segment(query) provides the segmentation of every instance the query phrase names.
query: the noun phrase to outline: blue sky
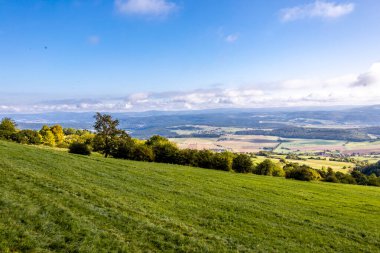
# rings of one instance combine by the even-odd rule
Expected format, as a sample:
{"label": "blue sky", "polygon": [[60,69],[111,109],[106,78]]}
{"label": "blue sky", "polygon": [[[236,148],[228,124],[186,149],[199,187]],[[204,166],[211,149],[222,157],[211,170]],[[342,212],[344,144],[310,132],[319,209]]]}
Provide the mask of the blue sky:
{"label": "blue sky", "polygon": [[308,106],[312,105],[373,104],[380,98],[380,14],[380,0],[272,0],[206,0],[202,1],[178,0],[66,0],[62,1],[0,0],[0,112],[81,111],[123,111],[199,109],[229,107]]}

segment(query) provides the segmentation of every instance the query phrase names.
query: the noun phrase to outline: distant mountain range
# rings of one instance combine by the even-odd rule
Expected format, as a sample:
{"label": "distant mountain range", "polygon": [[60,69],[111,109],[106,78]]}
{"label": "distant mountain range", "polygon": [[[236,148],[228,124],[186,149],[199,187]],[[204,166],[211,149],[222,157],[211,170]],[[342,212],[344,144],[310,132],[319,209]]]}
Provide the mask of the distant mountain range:
{"label": "distant mountain range", "polygon": [[[380,105],[372,105],[374,106],[354,107],[292,108],[273,108],[251,109],[224,109],[189,111],[153,111],[141,112],[109,113],[114,117],[120,120],[122,128],[127,130],[137,137],[145,137],[154,134],[161,134],[167,136],[173,135],[169,128],[188,125],[204,125],[218,127],[230,127],[260,129],[275,129],[287,127],[326,128],[357,128],[380,127]],[[0,117],[10,117],[16,121],[20,128],[40,129],[42,125],[60,124],[64,127],[71,127],[83,129],[92,129],[94,112],[77,113],[73,112],[56,112],[54,113],[32,114],[0,114]]]}

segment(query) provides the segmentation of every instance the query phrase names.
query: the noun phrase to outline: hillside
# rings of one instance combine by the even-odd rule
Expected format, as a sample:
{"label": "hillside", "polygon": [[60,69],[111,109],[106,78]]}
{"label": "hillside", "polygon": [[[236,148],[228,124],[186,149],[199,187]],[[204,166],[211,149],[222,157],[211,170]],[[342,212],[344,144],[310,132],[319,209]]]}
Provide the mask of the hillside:
{"label": "hillside", "polygon": [[380,188],[315,182],[311,183],[254,175],[246,175],[180,166],[109,159],[98,156],[85,157],[69,154],[63,151],[4,142],[0,141],[0,251],[68,251],[93,252],[101,250],[108,251],[160,251],[192,252],[208,251],[219,252],[228,251],[333,252],[380,252],[380,221],[378,217],[380,209]]}

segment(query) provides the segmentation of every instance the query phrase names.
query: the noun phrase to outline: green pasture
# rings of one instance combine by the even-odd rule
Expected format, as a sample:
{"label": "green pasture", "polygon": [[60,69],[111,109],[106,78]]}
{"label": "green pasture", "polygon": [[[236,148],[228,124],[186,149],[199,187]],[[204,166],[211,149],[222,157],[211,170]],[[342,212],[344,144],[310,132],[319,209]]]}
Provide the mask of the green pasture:
{"label": "green pasture", "polygon": [[0,141],[0,252],[213,252],[380,252],[380,188],[352,185],[297,181],[263,176],[240,174],[164,164],[137,162],[92,156],[88,157],[70,154],[58,150],[28,146]]}

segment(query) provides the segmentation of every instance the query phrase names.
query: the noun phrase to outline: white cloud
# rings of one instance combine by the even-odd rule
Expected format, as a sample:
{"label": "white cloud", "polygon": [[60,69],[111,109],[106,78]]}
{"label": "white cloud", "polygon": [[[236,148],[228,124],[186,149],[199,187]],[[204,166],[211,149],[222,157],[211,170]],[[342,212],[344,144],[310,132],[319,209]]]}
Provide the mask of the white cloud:
{"label": "white cloud", "polygon": [[174,11],[178,7],[175,3],[164,0],[115,0],[115,6],[118,12],[125,14],[132,15],[145,15],[160,16],[164,16]]}
{"label": "white cloud", "polygon": [[239,35],[237,34],[230,34],[224,37],[225,41],[229,43],[233,43],[237,41],[239,39]]}
{"label": "white cloud", "polygon": [[229,33],[225,32],[223,27],[219,27],[217,31],[217,34],[220,38],[221,39],[228,43],[234,43],[239,39],[240,35],[237,33]]}
{"label": "white cloud", "polygon": [[380,100],[380,62],[373,64],[366,72],[335,77],[324,80],[304,79],[294,79],[275,82],[234,88],[214,88],[185,91],[176,91],[156,93],[134,93],[124,97],[105,99],[82,99],[36,102],[32,102],[19,105],[12,101],[3,100],[0,95],[0,113],[23,112],[29,113],[63,111],[103,111],[114,112],[160,110],[177,110],[223,108],[248,108],[298,106],[356,105],[378,104]]}
{"label": "white cloud", "polygon": [[348,3],[340,4],[333,2],[326,1],[320,0],[316,0],[315,2],[310,4],[288,8],[281,10],[281,20],[285,22],[291,21],[308,18],[327,18],[329,19],[338,18],[342,16],[347,15],[354,11],[355,7],[354,3]]}
{"label": "white cloud", "polygon": [[363,87],[372,86],[380,83],[380,63],[374,63],[371,67],[369,71],[369,72],[359,75],[356,79],[352,84],[353,87]]}

